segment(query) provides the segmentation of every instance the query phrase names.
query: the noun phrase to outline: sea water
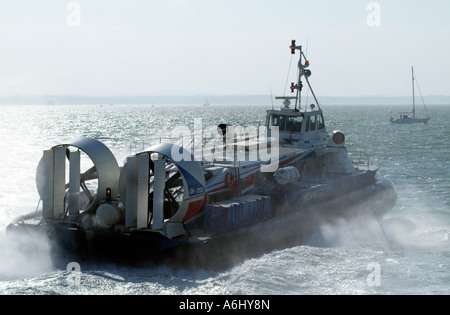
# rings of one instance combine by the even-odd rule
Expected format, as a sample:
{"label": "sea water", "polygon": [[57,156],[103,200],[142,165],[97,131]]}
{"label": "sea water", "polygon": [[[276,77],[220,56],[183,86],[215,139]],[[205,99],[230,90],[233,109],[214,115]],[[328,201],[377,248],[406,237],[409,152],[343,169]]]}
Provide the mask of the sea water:
{"label": "sea water", "polygon": [[7,106],[0,106],[0,294],[243,294],[247,295],[336,294],[450,294],[450,147],[450,106],[436,105],[428,107],[431,119],[427,125],[394,125],[389,122],[390,113],[408,110],[405,106],[342,106],[322,106],[328,131],[339,130],[345,133],[348,150],[365,151],[378,166],[380,172],[394,183],[398,193],[398,205],[384,217],[384,224],[388,238],[376,236],[369,230],[381,228],[375,224],[368,227],[365,222],[339,222],[334,226],[320,227],[324,240],[319,246],[299,244],[273,250],[260,255],[244,259],[229,267],[216,270],[178,266],[155,265],[150,267],[134,267],[111,264],[96,266],[78,266],[80,272],[74,276],[72,270],[56,270],[50,262],[48,245],[40,237],[11,239],[4,233],[7,226],[15,217],[36,210],[39,198],[35,183],[36,166],[44,150],[78,136],[93,137],[108,145],[121,165],[127,156],[145,147],[148,139],[164,137],[180,126],[193,127],[194,119],[201,117],[204,127],[226,122],[239,126],[264,124],[266,106],[244,106],[122,105]]}

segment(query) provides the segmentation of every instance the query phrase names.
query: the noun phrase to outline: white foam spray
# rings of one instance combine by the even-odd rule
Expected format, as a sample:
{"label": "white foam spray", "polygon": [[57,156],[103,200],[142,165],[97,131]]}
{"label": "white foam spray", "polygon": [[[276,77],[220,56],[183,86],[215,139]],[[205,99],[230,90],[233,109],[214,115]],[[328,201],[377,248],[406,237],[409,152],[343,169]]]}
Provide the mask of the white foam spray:
{"label": "white foam spray", "polygon": [[0,235],[0,280],[10,280],[31,277],[52,271],[53,268],[51,260],[49,243],[45,236],[32,233],[24,235],[16,233],[8,234],[2,232]]}

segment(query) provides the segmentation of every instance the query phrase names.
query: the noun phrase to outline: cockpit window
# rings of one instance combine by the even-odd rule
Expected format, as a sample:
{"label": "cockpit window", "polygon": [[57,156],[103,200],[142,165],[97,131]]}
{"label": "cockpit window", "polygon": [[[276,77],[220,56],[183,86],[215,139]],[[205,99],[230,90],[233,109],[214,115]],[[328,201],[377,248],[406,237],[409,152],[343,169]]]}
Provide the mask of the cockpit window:
{"label": "cockpit window", "polygon": [[302,116],[288,116],[287,119],[286,130],[289,131],[297,131],[297,132],[301,131],[302,126],[303,118]]}
{"label": "cockpit window", "polygon": [[306,123],[305,130],[306,132],[313,131],[316,129],[316,115],[311,115],[306,117]]}
{"label": "cockpit window", "polygon": [[316,117],[318,117],[317,128],[318,130],[326,128],[325,127],[323,116],[324,115],[320,114]]}
{"label": "cockpit window", "polygon": [[310,131],[314,131],[316,128],[316,115],[312,115],[310,121]]}
{"label": "cockpit window", "polygon": [[271,115],[270,118],[269,125],[269,129],[272,129],[272,126],[278,126],[280,131],[284,131],[285,130],[286,120],[286,116],[282,115]]}

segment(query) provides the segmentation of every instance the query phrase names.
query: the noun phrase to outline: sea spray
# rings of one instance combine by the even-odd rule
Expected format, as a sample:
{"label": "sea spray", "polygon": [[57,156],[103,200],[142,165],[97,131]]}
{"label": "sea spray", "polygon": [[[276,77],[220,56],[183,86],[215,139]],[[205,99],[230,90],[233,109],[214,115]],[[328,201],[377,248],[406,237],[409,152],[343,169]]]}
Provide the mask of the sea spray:
{"label": "sea spray", "polygon": [[2,232],[0,235],[0,280],[10,280],[36,276],[53,270],[50,253],[50,249],[48,241],[45,236],[41,235],[28,233],[24,235],[16,233],[6,233]]}

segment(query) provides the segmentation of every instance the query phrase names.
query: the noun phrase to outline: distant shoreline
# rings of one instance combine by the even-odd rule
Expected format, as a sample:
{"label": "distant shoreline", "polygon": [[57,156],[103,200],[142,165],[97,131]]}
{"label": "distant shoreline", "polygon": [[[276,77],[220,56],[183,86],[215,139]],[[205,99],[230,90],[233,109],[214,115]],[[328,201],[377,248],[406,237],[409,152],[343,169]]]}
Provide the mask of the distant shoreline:
{"label": "distant shoreline", "polygon": [[[154,105],[174,105],[178,104],[191,105],[202,105],[206,96],[213,107],[216,104],[241,105],[272,105],[271,95],[176,95],[166,96],[162,95],[132,96],[86,96],[54,95],[43,95],[41,96],[0,96],[0,105],[27,105],[31,104],[40,105],[90,105],[133,104],[137,105],[141,104]],[[410,105],[412,102],[411,96],[398,97],[380,96],[352,97],[341,97],[319,96],[318,99],[321,105]],[[450,96],[437,96],[432,95],[423,97],[426,105],[450,105]],[[303,101],[307,104],[313,103],[313,99],[310,95],[306,103],[305,97]],[[416,97],[416,103],[421,105],[422,103],[419,97]],[[273,100],[274,105],[277,106],[281,102]]]}

